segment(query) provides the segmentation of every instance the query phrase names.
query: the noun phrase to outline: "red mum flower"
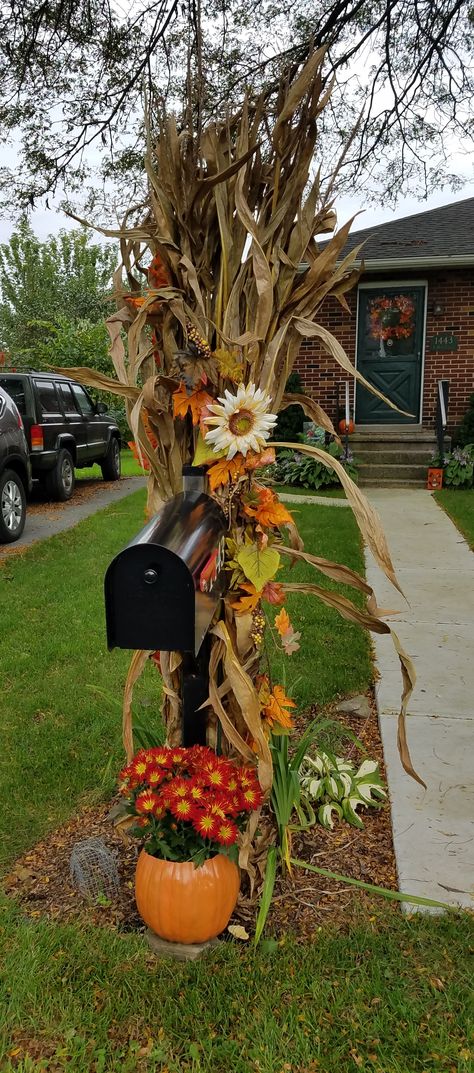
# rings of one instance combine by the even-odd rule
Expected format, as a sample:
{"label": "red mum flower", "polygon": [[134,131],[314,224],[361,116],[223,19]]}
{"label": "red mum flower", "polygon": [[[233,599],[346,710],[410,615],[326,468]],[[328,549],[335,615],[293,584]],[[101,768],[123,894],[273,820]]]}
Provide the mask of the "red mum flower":
{"label": "red mum flower", "polygon": [[170,750],[170,757],[171,761],[174,766],[181,766],[188,759],[187,754],[187,750],[179,747],[174,749]]}
{"label": "red mum flower", "polygon": [[153,789],[159,786],[162,782],[165,777],[165,773],[162,768],[152,766],[147,769],[147,782],[149,786]]}
{"label": "red mum flower", "polygon": [[248,788],[257,788],[259,784],[258,783],[256,777],[252,768],[246,767],[242,767],[238,769],[237,775],[241,789]]}
{"label": "red mum flower", "polygon": [[261,805],[263,799],[263,795],[260,788],[257,788],[252,786],[242,787],[240,798],[241,796],[242,808],[248,811],[251,811],[257,808]]}
{"label": "red mum flower", "polygon": [[238,835],[238,829],[235,823],[230,819],[221,819],[223,820],[218,820],[217,827],[214,837],[216,841],[223,845],[232,845],[237,841]]}
{"label": "red mum flower", "polygon": [[175,817],[175,818],[183,820],[190,820],[193,814],[194,808],[191,798],[178,797],[171,801],[170,810]]}
{"label": "red mum flower", "polygon": [[208,785],[217,788],[225,788],[227,784],[226,772],[224,768],[217,767],[209,767],[207,771],[207,779]]}
{"label": "red mum flower", "polygon": [[160,801],[157,794],[150,790],[145,790],[136,797],[135,804],[135,808],[137,812],[147,814],[154,814],[155,810],[160,808]]}
{"label": "red mum flower", "polygon": [[192,819],[192,824],[197,833],[204,837],[212,840],[215,836],[217,828],[218,820],[216,816],[208,811],[195,809]]}
{"label": "red mum flower", "polygon": [[172,800],[178,798],[184,798],[189,796],[189,780],[185,779],[181,777],[177,777],[169,782],[166,791]]}
{"label": "red mum flower", "polygon": [[141,751],[135,757],[130,766],[130,770],[132,778],[137,778],[141,781],[145,781],[148,763],[145,751]]}
{"label": "red mum flower", "polygon": [[195,803],[204,802],[206,794],[204,787],[198,782],[189,780],[189,792],[192,799]]}
{"label": "red mum flower", "polygon": [[153,764],[163,768],[169,768],[172,766],[171,751],[165,747],[158,747],[150,750],[149,751],[150,760]]}

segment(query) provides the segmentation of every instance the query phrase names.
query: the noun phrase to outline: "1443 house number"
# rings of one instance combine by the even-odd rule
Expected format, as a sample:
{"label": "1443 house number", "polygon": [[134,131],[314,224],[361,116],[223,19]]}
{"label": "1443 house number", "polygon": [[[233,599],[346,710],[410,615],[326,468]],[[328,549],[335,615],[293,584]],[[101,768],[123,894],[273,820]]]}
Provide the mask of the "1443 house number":
{"label": "1443 house number", "polygon": [[444,351],[457,351],[458,347],[458,339],[454,334],[446,332],[441,332],[429,337],[429,348],[431,352]]}

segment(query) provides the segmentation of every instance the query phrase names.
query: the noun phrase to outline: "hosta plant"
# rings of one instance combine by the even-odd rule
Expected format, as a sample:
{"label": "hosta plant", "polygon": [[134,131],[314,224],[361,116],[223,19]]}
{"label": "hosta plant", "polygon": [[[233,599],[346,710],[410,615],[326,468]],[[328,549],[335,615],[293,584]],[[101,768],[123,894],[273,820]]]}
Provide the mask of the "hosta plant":
{"label": "hosta plant", "polygon": [[326,828],[332,829],[336,820],[344,820],[354,826],[363,827],[362,819],[358,814],[359,808],[379,807],[387,795],[383,787],[377,761],[367,759],[357,768],[351,761],[324,751],[320,751],[314,755],[304,755],[299,772],[299,776],[302,794],[315,808],[317,820]]}

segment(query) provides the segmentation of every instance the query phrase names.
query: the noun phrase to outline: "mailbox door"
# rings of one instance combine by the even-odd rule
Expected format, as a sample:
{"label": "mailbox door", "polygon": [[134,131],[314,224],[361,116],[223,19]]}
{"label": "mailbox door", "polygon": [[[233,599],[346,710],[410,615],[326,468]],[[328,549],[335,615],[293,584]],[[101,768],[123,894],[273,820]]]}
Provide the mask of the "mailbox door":
{"label": "mailbox door", "polygon": [[107,571],[105,584],[108,646],[146,650],[181,651],[195,652],[195,594],[193,578],[185,563],[169,549],[150,544],[135,544],[128,547],[116,557]]}

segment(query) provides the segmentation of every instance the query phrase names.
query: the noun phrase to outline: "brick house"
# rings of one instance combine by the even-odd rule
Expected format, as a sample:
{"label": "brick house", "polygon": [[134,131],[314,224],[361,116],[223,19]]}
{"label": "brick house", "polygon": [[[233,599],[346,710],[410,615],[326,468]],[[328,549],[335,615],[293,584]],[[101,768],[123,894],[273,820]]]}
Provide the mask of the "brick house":
{"label": "brick house", "polygon": [[[467,411],[469,395],[474,391],[474,197],[458,202],[352,233],[343,254],[363,242],[363,272],[357,285],[346,297],[351,310],[349,314],[332,298],[326,300],[317,319],[338,338],[352,362],[365,377],[411,416],[401,416],[352,380],[350,386],[350,404],[356,427],[357,454],[370,440],[374,446],[384,433],[390,443],[417,444],[422,453],[431,454],[439,379],[449,381],[448,431],[452,431]],[[340,399],[347,377],[323,351],[316,340],[304,340],[296,366],[308,394],[313,394],[335,422],[337,418],[338,385]],[[413,469],[405,478],[419,481]]]}

